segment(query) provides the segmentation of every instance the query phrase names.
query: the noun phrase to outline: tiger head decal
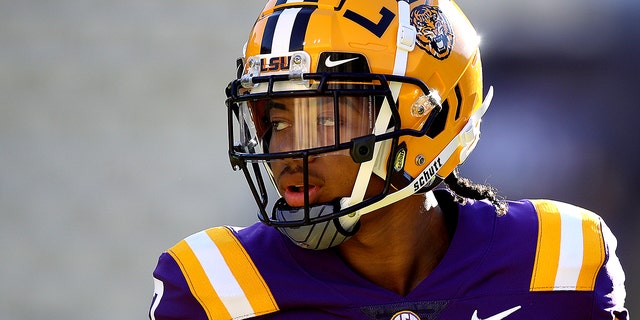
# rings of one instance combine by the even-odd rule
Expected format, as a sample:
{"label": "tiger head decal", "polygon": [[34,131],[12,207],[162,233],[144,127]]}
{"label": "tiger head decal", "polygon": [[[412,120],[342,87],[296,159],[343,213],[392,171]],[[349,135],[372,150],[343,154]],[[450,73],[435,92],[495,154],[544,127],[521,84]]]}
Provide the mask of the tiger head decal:
{"label": "tiger head decal", "polygon": [[442,60],[448,57],[452,49],[454,41],[454,35],[450,24],[442,12],[438,7],[426,5],[420,5],[413,9],[410,14],[411,22],[416,28],[417,32],[417,40],[416,44],[421,48],[436,58]]}

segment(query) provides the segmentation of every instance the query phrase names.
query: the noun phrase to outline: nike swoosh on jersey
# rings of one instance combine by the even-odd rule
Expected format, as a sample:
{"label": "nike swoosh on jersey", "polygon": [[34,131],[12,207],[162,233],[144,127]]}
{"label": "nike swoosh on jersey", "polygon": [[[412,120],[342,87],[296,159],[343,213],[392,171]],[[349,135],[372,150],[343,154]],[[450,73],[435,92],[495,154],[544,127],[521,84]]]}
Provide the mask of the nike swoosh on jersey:
{"label": "nike swoosh on jersey", "polygon": [[478,312],[479,311],[475,310],[471,318],[471,320],[500,320],[505,318],[509,315],[513,313],[521,308],[521,306],[517,306],[515,307],[507,310],[494,315],[487,318],[479,318],[477,314]]}
{"label": "nike swoosh on jersey", "polygon": [[325,61],[325,66],[329,68],[335,67],[341,65],[355,60],[359,58],[360,57],[356,57],[342,60],[331,61],[331,56],[328,56]]}

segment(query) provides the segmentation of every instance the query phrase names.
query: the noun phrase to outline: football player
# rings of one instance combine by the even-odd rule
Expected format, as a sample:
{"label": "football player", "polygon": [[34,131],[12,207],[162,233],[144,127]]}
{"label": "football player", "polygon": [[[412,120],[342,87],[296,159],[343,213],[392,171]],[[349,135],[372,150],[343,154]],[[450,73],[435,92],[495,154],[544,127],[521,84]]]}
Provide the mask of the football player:
{"label": "football player", "polygon": [[628,319],[625,301],[624,274],[615,253],[616,240],[600,217],[584,208],[549,200],[504,201],[490,188],[459,177],[456,170],[478,143],[481,119],[491,102],[493,89],[483,90],[478,35],[458,6],[451,0],[270,0],[255,22],[238,65],[238,76],[226,88],[229,125],[229,153],[232,166],[244,174],[257,205],[259,222],[246,228],[223,226],[194,233],[162,254],[154,273],[155,291],[150,311],[150,319],[492,319]]}

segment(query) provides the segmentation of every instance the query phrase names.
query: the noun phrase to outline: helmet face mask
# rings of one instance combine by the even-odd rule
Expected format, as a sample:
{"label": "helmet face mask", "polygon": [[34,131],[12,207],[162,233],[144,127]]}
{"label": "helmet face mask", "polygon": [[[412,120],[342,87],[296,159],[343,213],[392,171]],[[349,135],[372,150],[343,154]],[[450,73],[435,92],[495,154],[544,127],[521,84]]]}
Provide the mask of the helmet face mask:
{"label": "helmet face mask", "polygon": [[[259,208],[259,219],[276,227],[301,246],[320,249],[342,243],[357,230],[359,216],[403,199],[410,195],[431,190],[461,163],[472,148],[477,140],[479,121],[476,110],[481,109],[481,71],[475,33],[454,3],[445,0],[437,7],[415,2],[411,5],[411,19],[421,19],[420,30],[428,29],[429,21],[445,21],[447,34],[434,37],[439,52],[447,48],[447,55],[435,55],[422,48],[427,37],[414,34],[413,41],[422,40],[418,47],[401,45],[401,32],[406,33],[407,26],[388,24],[385,32],[371,30],[353,17],[371,15],[372,6],[356,2],[344,2],[338,7],[321,0],[316,3],[302,2],[280,4],[270,1],[254,26],[238,76],[227,88],[230,160],[233,167],[243,171]],[[408,17],[409,4],[403,1],[385,0],[374,13],[392,18],[398,15]],[[309,38],[296,47],[291,41],[288,48],[280,46],[281,34],[287,19],[295,23],[287,27],[292,41],[301,35]],[[266,181],[270,181],[280,199],[270,208]],[[471,39],[470,45],[455,37],[456,31]],[[465,144],[458,143],[462,131],[467,132]],[[401,59],[400,48],[405,49],[406,60]],[[304,28],[298,24],[307,18]]]}
{"label": "helmet face mask", "polygon": [[[232,81],[227,90],[228,99],[230,154],[233,166],[244,171],[260,209],[259,217],[263,222],[278,227],[291,237],[300,233],[299,227],[325,224],[325,228],[335,229],[336,237],[343,237],[358,226],[345,227],[336,221],[331,221],[354,212],[384,198],[391,189],[391,175],[398,171],[385,169],[386,175],[381,177],[371,174],[363,186],[355,186],[355,176],[361,164],[373,161],[375,143],[384,144],[391,154],[398,148],[399,138],[404,135],[415,136],[424,136],[437,114],[438,105],[428,99],[414,112],[427,114],[420,129],[403,128],[389,84],[399,83],[424,97],[432,95],[425,84],[418,79],[385,75],[337,73],[312,74],[302,74],[307,84],[297,90],[280,90],[279,82],[291,82],[287,76],[254,77],[252,86],[258,90],[247,90],[240,80]],[[313,196],[314,183],[309,178],[315,176],[313,166],[319,164],[333,164],[331,171],[346,168],[353,174],[339,175],[327,184],[346,183],[348,191],[333,198],[316,201]],[[341,200],[350,196],[354,187],[365,188],[375,186],[360,203],[345,207]],[[264,180],[266,174],[281,198],[270,211],[267,206],[268,198]],[[299,172],[298,181],[287,186],[280,183],[281,172]],[[285,196],[288,189],[295,187],[299,193],[296,202]],[[298,243],[305,247],[314,246],[307,240]],[[384,119],[378,117],[382,109],[389,116]],[[381,128],[376,135],[376,125]],[[395,164],[384,161],[383,165]]]}

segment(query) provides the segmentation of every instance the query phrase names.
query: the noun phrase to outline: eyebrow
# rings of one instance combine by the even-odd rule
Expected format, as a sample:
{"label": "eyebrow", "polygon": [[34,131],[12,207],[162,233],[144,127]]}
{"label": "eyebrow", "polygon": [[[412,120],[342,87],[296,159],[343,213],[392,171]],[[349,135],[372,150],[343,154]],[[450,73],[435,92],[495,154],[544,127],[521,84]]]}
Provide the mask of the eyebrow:
{"label": "eyebrow", "polygon": [[286,105],[281,103],[275,102],[273,100],[269,100],[267,103],[267,108],[266,106],[265,114],[268,114],[272,108],[273,109],[287,110],[287,109]]}

